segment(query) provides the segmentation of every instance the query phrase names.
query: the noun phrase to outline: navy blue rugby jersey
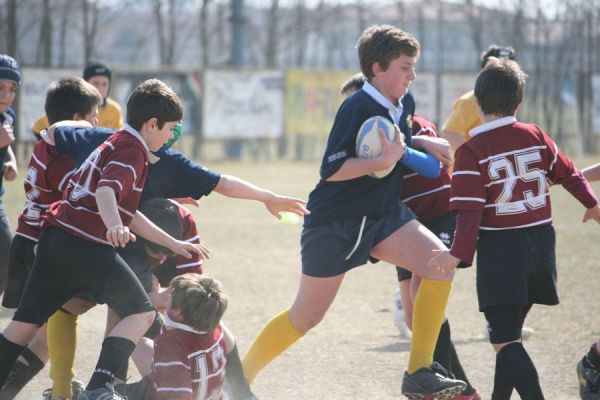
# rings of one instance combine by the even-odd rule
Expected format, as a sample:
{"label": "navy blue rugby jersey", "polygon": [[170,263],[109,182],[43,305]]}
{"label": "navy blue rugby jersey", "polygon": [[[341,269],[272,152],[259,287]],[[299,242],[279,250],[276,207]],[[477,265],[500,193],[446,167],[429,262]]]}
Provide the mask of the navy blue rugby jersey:
{"label": "navy blue rugby jersey", "polygon": [[[363,122],[372,116],[382,116],[392,121],[387,109],[381,105],[363,90],[359,90],[344,101],[337,112],[328,140],[327,147],[322,162],[320,172],[320,180],[309,196],[307,207],[312,213],[304,218],[304,226],[308,227],[326,223],[340,217],[365,216],[379,217],[385,214],[398,204],[402,190],[403,170],[398,163],[392,171],[385,178],[374,178],[367,175],[350,180],[331,182],[326,180],[338,170],[347,159],[357,157],[355,149],[356,135]],[[405,142],[409,147],[412,142],[412,118],[415,108],[414,100],[411,94],[407,93],[402,99],[403,111],[399,124],[400,129],[406,138]]]}
{"label": "navy blue rugby jersey", "polygon": [[[142,194],[141,200],[158,197],[167,198],[178,198],[189,197],[197,199],[210,194],[219,182],[221,174],[196,163],[174,149],[162,149],[153,153],[161,159],[153,164],[149,164],[148,175]],[[68,155],[76,160],[78,164],[82,163],[93,150],[116,132],[109,129],[96,127],[91,129],[67,127],[60,127],[55,130],[55,144],[57,149],[64,154]]]}

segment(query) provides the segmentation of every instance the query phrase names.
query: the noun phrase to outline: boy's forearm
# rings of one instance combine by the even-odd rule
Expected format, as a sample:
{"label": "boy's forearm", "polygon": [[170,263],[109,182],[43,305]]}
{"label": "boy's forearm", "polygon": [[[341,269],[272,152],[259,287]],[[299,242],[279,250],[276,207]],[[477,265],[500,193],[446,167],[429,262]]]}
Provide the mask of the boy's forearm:
{"label": "boy's forearm", "polygon": [[355,179],[376,171],[383,170],[389,167],[385,165],[384,161],[381,156],[368,159],[366,158],[348,158],[337,171],[326,179],[331,182]]}
{"label": "boy's forearm", "polygon": [[237,177],[228,175],[222,175],[214,191],[228,197],[266,202],[269,198],[273,196],[273,192],[262,188]]}
{"label": "boy's forearm", "polygon": [[171,248],[176,239],[173,238],[157,226],[144,215],[140,211],[136,211],[130,225],[131,231],[147,240],[168,248]]}
{"label": "boy's forearm", "polygon": [[109,187],[103,186],[96,189],[95,196],[99,213],[106,227],[107,228],[122,225],[122,221],[118,212],[118,207],[115,192]]}
{"label": "boy's forearm", "polygon": [[477,240],[479,229],[483,214],[482,211],[477,211],[466,210],[457,212],[456,226],[454,234],[453,244],[450,250],[451,255],[459,259],[466,264],[471,265],[473,260],[477,244]]}
{"label": "boy's forearm", "polygon": [[8,146],[7,151],[7,155],[5,161],[5,163],[9,163],[14,162],[16,165],[16,157],[13,151],[11,146]]}
{"label": "boy's forearm", "polygon": [[592,182],[600,180],[600,163],[587,167],[582,170],[581,171],[584,177],[590,182]]}

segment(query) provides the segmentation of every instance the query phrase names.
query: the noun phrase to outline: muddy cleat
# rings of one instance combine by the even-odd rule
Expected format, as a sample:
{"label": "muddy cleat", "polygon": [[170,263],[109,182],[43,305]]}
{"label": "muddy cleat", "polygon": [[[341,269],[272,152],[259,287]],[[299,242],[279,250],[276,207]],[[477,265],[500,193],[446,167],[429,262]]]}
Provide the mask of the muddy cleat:
{"label": "muddy cleat", "polygon": [[441,371],[437,372],[430,368],[422,368],[411,374],[405,373],[402,384],[402,394],[411,400],[422,400],[434,398],[438,400],[451,400],[457,395],[463,392],[466,387],[466,383],[464,381],[448,378]]}
{"label": "muddy cleat", "polygon": [[581,359],[577,365],[577,372],[579,384],[580,394],[582,400],[600,400],[600,369],[597,369],[591,366],[587,359],[587,355]]}
{"label": "muddy cleat", "polygon": [[79,393],[79,395],[74,399],[79,400],[126,400],[127,397],[122,396],[114,390],[114,387],[110,384],[107,383],[104,387],[102,387],[92,390],[84,390]]}

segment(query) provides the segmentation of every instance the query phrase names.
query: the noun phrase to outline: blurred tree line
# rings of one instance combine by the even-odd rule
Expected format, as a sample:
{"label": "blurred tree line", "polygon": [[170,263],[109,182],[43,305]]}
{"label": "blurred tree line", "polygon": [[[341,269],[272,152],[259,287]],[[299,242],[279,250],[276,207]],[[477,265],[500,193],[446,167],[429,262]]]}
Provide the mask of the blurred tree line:
{"label": "blurred tree line", "polygon": [[[574,132],[580,151],[596,152],[597,139],[593,132],[593,76],[600,69],[600,0],[396,0],[245,0],[243,18],[232,18],[232,0],[0,0],[0,51],[13,55],[26,66],[55,67],[80,67],[89,60],[104,60],[116,68],[201,69],[232,65],[232,23],[242,24],[244,32],[244,66],[261,68],[358,69],[355,42],[361,31],[371,24],[388,23],[396,25],[416,35],[423,48],[418,70],[435,72],[437,76],[449,71],[476,71],[479,67],[478,54],[491,43],[513,46],[521,63],[529,75],[527,117],[554,133],[559,143],[568,132]],[[568,104],[574,104],[575,116],[567,116],[563,111]],[[434,116],[439,122],[446,116]]]}

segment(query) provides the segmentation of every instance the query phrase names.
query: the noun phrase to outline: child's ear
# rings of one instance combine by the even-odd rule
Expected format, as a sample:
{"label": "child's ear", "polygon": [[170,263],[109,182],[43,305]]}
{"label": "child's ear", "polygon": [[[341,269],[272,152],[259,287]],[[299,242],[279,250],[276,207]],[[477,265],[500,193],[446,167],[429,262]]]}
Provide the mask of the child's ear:
{"label": "child's ear", "polygon": [[158,119],[155,117],[153,117],[146,121],[147,126],[152,129],[156,128],[158,123]]}
{"label": "child's ear", "polygon": [[74,113],[71,119],[71,120],[76,121],[78,121],[83,119],[82,116],[78,113]]}
{"label": "child's ear", "polygon": [[380,63],[379,62],[375,62],[372,66],[372,71],[374,76],[376,76],[380,73],[385,72]]}

